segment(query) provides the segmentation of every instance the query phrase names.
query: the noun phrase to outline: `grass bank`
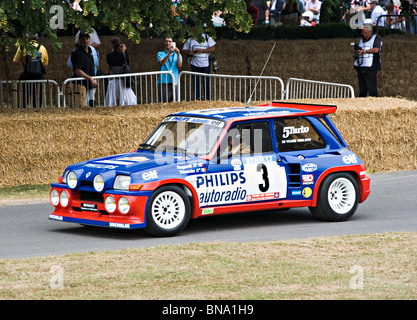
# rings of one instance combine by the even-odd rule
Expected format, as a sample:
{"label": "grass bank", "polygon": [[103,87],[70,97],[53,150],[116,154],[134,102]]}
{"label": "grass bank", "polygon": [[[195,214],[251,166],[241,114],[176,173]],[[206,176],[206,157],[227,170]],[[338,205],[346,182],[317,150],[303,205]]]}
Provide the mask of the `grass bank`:
{"label": "grass bank", "polygon": [[69,254],[62,256],[8,260],[0,260],[0,299],[54,299],[194,299],[256,299],[369,299],[374,300],[417,299],[417,233],[385,233],[373,235],[333,237],[267,242],[190,244],[78,254]]}

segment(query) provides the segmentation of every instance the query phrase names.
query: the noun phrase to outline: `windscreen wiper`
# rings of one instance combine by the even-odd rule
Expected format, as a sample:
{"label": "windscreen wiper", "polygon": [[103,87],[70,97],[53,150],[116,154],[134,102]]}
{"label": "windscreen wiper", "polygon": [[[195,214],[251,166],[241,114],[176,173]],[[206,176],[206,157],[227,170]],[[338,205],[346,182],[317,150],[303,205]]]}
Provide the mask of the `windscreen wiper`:
{"label": "windscreen wiper", "polygon": [[153,151],[155,151],[156,147],[154,145],[145,143],[143,143],[139,145],[139,149],[149,149]]}

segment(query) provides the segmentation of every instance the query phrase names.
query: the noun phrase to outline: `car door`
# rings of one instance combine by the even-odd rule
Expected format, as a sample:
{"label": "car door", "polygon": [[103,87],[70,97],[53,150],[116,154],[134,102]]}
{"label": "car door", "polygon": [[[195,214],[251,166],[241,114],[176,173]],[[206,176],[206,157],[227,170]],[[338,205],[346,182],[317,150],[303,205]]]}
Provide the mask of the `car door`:
{"label": "car door", "polygon": [[240,204],[244,203],[248,204],[261,201],[272,201],[286,198],[287,184],[285,169],[283,165],[278,161],[273,149],[270,125],[270,121],[254,121],[250,122],[235,123],[230,129],[220,145],[217,156],[209,163],[204,180],[205,194],[204,198],[200,197],[200,207],[208,206]]}
{"label": "car door", "polygon": [[286,169],[288,181],[288,197],[302,200],[311,199],[315,182],[321,172],[318,164],[319,156],[323,154],[323,151],[326,146],[326,142],[312,123],[313,119],[309,119],[305,117],[295,117],[291,118],[278,118],[274,120],[274,128],[276,139],[277,147],[279,151],[278,155]]}

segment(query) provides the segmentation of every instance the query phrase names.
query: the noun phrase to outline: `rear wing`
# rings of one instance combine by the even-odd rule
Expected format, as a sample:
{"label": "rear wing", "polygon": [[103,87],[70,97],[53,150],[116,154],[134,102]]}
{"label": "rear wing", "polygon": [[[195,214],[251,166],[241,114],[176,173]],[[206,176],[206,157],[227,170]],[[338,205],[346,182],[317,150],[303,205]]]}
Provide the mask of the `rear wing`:
{"label": "rear wing", "polygon": [[[291,109],[300,110],[300,115],[306,116],[307,115],[312,115],[321,116],[333,113],[335,113],[337,109],[337,107],[333,105],[329,105],[309,104],[304,103],[282,102],[273,102],[268,104],[260,105],[257,107],[268,107],[266,106],[272,107],[287,108]],[[297,114],[293,114],[291,115],[295,115]]]}

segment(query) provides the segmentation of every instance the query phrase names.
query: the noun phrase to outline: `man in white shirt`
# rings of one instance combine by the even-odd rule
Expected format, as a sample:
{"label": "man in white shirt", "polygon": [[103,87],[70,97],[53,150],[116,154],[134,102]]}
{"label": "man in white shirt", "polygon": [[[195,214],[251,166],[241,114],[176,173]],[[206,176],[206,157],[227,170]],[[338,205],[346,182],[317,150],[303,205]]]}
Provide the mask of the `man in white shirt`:
{"label": "man in white shirt", "polygon": [[319,21],[321,6],[322,2],[318,0],[308,0],[306,4],[305,11],[309,11],[313,12],[314,16],[314,20]]}
{"label": "man in white shirt", "polygon": [[384,27],[385,23],[385,18],[380,16],[386,15],[386,13],[384,9],[379,5],[379,1],[377,0],[373,0],[371,3],[372,11],[371,15],[372,25],[376,27],[378,22],[378,27]]}
{"label": "man in white shirt", "polygon": [[[216,42],[207,34],[202,34],[203,40],[201,44],[195,39],[190,38],[185,41],[183,48],[183,53],[191,57],[190,66],[191,64],[191,71],[194,72],[210,74],[210,53],[215,53],[215,46]],[[200,80],[200,76],[194,76],[194,82],[195,100],[201,100]],[[205,93],[205,100],[210,100],[210,77],[204,77],[205,79],[204,83]],[[193,28],[194,23],[190,21],[190,24]]]}

